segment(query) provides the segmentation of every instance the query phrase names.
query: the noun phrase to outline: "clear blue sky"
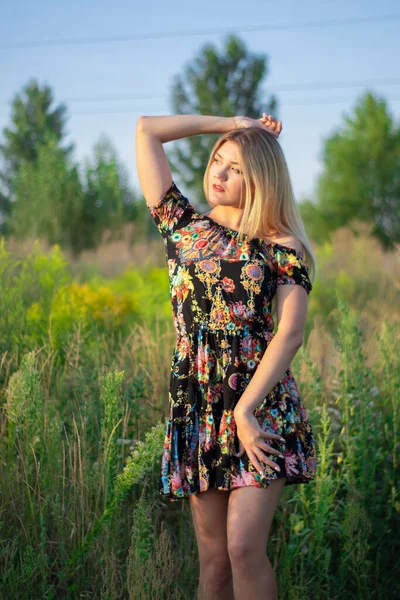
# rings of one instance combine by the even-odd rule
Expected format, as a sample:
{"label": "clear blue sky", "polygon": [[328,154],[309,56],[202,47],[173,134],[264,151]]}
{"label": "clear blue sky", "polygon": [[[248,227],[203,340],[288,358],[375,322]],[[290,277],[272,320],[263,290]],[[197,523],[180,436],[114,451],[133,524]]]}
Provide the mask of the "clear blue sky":
{"label": "clear blue sky", "polygon": [[[269,56],[270,73],[261,86],[266,93],[274,91],[279,101],[278,117],[284,122],[280,140],[288,162],[297,199],[312,194],[320,171],[323,140],[341,125],[366,87],[387,98],[390,112],[398,121],[400,110],[400,76],[397,69],[400,52],[400,19],[370,21],[366,23],[254,31],[243,31],[262,25],[287,25],[330,20],[372,18],[385,15],[400,15],[400,5],[394,0],[382,0],[378,3],[364,0],[344,1],[289,1],[280,3],[250,0],[243,4],[225,0],[195,3],[179,1],[141,3],[124,0],[100,2],[94,0],[61,2],[38,0],[34,2],[15,0],[3,5],[0,26],[0,71],[1,75],[0,108],[0,130],[9,123],[11,99],[32,77],[53,87],[56,102],[65,102],[69,109],[68,140],[75,143],[77,160],[91,156],[94,144],[103,133],[109,136],[117,148],[120,159],[128,167],[132,184],[139,190],[135,159],[135,127],[138,116],[171,114],[170,91],[173,75],[182,74],[183,67],[193,60],[205,43],[212,43],[221,51],[226,34],[234,33],[241,37],[250,52]],[[177,36],[161,39],[143,39],[131,41],[20,48],[6,46],[25,43],[139,35],[144,36],[176,32]],[[106,96],[144,96],[140,99],[78,102],[74,99]],[[298,88],[316,83],[349,86],[323,90],[279,89],[289,86]],[[384,80],[398,83],[394,85],[383,84]]]}

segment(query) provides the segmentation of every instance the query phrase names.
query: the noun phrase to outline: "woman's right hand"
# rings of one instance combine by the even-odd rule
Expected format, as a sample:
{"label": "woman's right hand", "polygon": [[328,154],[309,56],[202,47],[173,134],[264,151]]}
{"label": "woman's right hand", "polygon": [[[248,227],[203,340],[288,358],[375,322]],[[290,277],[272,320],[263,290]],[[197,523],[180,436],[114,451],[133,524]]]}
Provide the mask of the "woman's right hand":
{"label": "woman's right hand", "polygon": [[274,138],[278,138],[282,130],[282,122],[277,120],[270,115],[263,113],[263,116],[259,119],[253,119],[249,117],[242,116],[238,116],[232,117],[236,128],[240,128],[259,127],[269,132]]}

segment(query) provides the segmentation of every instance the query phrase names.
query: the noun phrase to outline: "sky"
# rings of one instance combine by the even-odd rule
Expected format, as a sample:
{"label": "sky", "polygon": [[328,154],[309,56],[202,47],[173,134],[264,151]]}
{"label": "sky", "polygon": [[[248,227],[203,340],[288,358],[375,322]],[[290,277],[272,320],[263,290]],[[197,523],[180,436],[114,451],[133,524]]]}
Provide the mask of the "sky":
{"label": "sky", "polygon": [[[223,0],[203,0],[199,3],[179,0],[146,2],[128,1],[71,0],[67,3],[44,0],[6,2],[2,0],[0,28],[0,131],[10,124],[11,100],[32,78],[53,88],[55,105],[63,102],[68,106],[67,141],[75,144],[75,160],[80,162],[92,156],[94,145],[104,134],[111,139],[136,191],[140,196],[140,187],[136,169],[135,144],[136,122],[140,115],[173,115],[170,100],[172,82],[199,54],[204,45],[211,44],[221,53],[228,34],[235,34],[243,41],[249,53],[268,56],[269,71],[260,86],[266,100],[272,92],[278,100],[277,118],[284,123],[280,141],[287,160],[297,201],[313,196],[321,170],[324,140],[341,127],[367,89],[386,99],[393,118],[399,121],[400,107],[400,77],[397,72],[400,53],[400,7],[395,0],[382,0],[378,3],[367,0],[286,1],[278,3],[249,0],[245,3]],[[167,151],[175,142],[164,144]],[[246,115],[256,119],[262,115]],[[121,40],[124,36],[137,38]]]}

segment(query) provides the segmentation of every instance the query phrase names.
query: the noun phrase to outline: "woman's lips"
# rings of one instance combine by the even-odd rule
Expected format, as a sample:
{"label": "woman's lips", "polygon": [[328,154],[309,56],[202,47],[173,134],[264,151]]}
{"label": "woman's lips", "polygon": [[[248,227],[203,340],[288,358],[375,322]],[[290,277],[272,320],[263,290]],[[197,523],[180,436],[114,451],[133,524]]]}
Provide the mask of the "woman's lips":
{"label": "woman's lips", "polygon": [[221,187],[214,184],[213,185],[213,189],[218,192],[224,192],[225,190]]}

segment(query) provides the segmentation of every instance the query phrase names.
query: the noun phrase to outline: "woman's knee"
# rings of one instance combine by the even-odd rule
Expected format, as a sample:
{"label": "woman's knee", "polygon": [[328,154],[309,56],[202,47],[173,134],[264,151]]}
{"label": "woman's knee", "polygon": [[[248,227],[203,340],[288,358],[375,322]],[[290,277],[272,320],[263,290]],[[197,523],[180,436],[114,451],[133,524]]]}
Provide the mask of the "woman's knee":
{"label": "woman's knee", "polygon": [[196,497],[191,497],[191,510],[196,537],[201,568],[208,571],[212,578],[214,571],[230,574],[230,561],[227,546],[227,531],[226,529],[227,517],[228,495],[222,491],[214,490],[215,489],[202,492]]}
{"label": "woman's knee", "polygon": [[228,509],[227,536],[227,546],[231,562],[247,563],[254,564],[258,559],[265,560],[267,543],[271,525],[280,494],[285,482],[281,480],[271,484],[267,489],[261,489],[251,487],[241,488],[233,492]]}
{"label": "woman's knee", "polygon": [[243,563],[245,562],[254,563],[257,558],[266,554],[266,545],[263,540],[255,538],[251,539],[246,533],[239,528],[235,534],[231,535],[228,541],[228,552],[231,563]]}
{"label": "woman's knee", "polygon": [[215,548],[208,554],[203,556],[200,562],[200,573],[202,577],[208,580],[220,580],[225,583],[232,576],[232,572],[230,558],[228,552],[222,548],[220,553],[215,552]]}

